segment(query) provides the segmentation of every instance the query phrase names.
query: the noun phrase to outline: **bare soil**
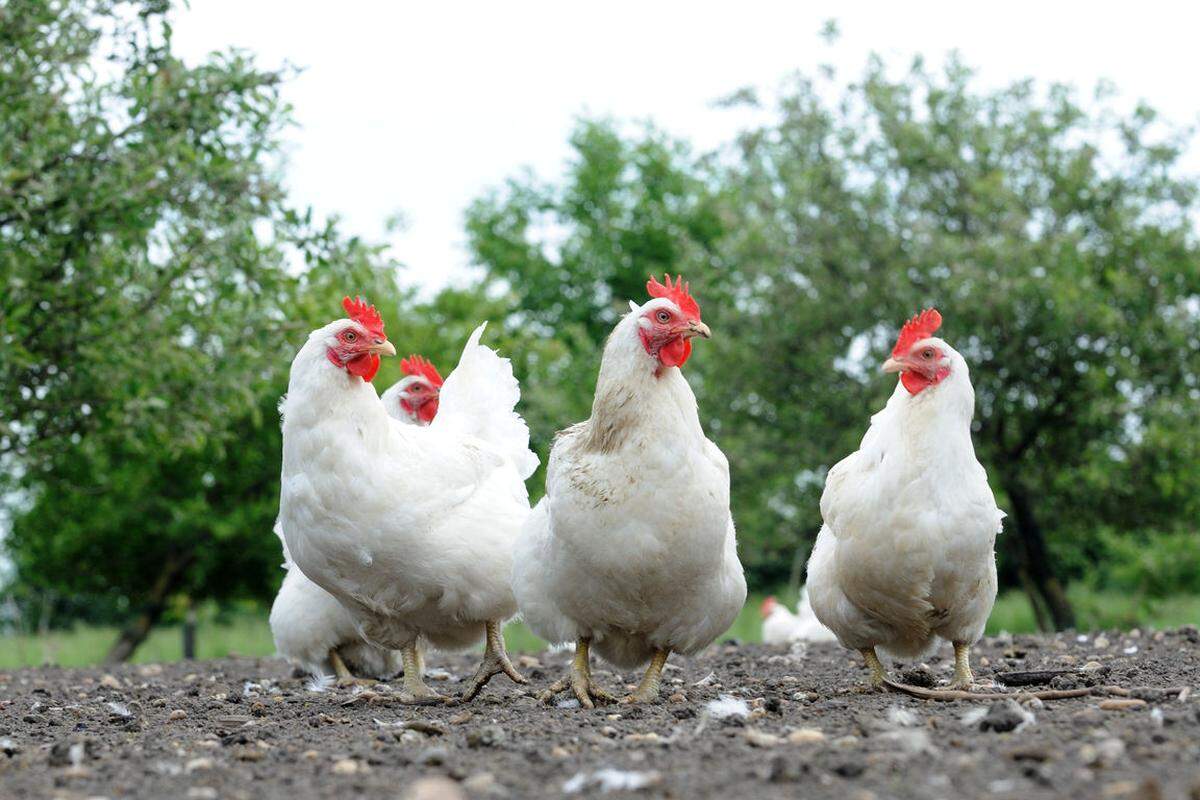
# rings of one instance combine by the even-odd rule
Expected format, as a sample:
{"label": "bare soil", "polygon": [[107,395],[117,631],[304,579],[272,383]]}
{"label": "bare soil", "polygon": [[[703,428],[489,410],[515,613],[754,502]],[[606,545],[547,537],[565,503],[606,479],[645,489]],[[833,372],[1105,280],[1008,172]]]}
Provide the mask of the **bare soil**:
{"label": "bare soil", "polygon": [[[1169,631],[986,639],[974,650],[977,678],[984,683],[1013,671],[1052,670],[1055,689],[1100,685],[1173,688],[1170,693],[1135,689],[1130,697],[1093,696],[1023,704],[986,700],[940,702],[862,689],[865,672],[856,656],[830,644],[788,649],[720,643],[694,659],[672,657],[662,697],[655,705],[584,708],[540,705],[534,696],[564,671],[569,653],[521,657],[528,688],[497,678],[473,704],[457,707],[398,706],[394,688],[314,690],[278,659],[232,659],[109,669],[31,669],[0,674],[0,798],[350,798],[502,798],[625,796],[688,798],[816,797],[823,798],[1200,798],[1200,632],[1190,627]],[[949,646],[925,665],[891,665],[911,683],[944,681],[950,675]],[[474,669],[474,656],[432,656],[428,662],[451,673],[432,685],[449,694]],[[610,689],[635,682],[637,675],[606,672],[601,663],[596,674]],[[708,704],[724,696],[735,699],[718,705],[743,712],[722,718]]]}

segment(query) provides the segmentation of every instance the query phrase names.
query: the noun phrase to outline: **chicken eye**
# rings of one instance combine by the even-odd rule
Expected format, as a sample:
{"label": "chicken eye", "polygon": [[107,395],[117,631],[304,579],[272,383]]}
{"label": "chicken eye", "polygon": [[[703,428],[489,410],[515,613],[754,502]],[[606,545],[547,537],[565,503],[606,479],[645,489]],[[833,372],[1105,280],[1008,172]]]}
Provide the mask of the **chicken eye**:
{"label": "chicken eye", "polygon": [[923,357],[926,359],[931,359],[934,354],[932,349],[926,349],[923,353]]}
{"label": "chicken eye", "polygon": [[657,318],[660,323],[666,323],[670,321],[670,314],[664,310],[662,310],[657,313]]}
{"label": "chicken eye", "polygon": [[348,330],[343,333],[343,339],[347,342],[354,342],[357,338],[357,334],[353,331]]}

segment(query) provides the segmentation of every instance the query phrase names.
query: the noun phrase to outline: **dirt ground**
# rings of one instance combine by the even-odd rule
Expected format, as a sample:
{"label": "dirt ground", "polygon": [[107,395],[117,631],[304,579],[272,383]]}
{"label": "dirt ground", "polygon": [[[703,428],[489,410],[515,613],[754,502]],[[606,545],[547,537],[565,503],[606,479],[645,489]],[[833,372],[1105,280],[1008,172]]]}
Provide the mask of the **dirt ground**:
{"label": "dirt ground", "polygon": [[[661,701],[647,706],[608,706],[594,710],[540,705],[533,696],[562,672],[569,653],[521,657],[529,688],[498,678],[469,706],[436,708],[397,706],[392,688],[316,690],[279,660],[240,659],[105,669],[68,670],[49,668],[0,673],[0,798],[350,798],[520,798],[600,795],[687,798],[765,797],[872,798],[1200,798],[1200,633],[1189,627],[1170,631],[986,639],[973,652],[981,684],[1007,672],[1053,669],[1055,689],[1105,684],[1129,687],[1174,687],[1173,692],[1135,691],[1132,697],[1093,696],[1022,704],[984,700],[938,702],[860,689],[866,672],[855,657],[831,643],[788,649],[720,643],[694,659],[673,657]],[[892,665],[912,683],[946,680],[950,671],[948,646],[926,665]],[[432,685],[448,693],[474,668],[471,656],[433,657],[429,664],[449,671]],[[605,671],[596,672],[610,688],[637,678]]]}

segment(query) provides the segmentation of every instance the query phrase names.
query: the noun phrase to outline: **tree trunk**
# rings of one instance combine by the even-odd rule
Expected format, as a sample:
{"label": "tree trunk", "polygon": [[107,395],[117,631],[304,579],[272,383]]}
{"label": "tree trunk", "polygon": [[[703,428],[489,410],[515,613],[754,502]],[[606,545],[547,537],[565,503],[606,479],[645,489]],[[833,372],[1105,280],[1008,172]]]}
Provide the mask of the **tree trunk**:
{"label": "tree trunk", "polygon": [[194,557],[191,552],[183,554],[174,554],[168,557],[163,569],[149,593],[144,608],[121,632],[106,656],[105,663],[120,663],[128,660],[147,637],[166,609],[167,602],[171,594],[179,588]]}
{"label": "tree trunk", "polygon": [[[1026,587],[1036,611],[1040,602],[1054,629],[1061,630],[1075,627],[1075,615],[1062,583],[1053,570],[1043,532],[1037,520],[1029,494],[1018,478],[1010,476],[1005,486],[1012,508],[1017,533],[1013,545],[1017,555],[1020,571],[1029,578]],[[1044,614],[1038,614],[1039,625],[1043,625]]]}

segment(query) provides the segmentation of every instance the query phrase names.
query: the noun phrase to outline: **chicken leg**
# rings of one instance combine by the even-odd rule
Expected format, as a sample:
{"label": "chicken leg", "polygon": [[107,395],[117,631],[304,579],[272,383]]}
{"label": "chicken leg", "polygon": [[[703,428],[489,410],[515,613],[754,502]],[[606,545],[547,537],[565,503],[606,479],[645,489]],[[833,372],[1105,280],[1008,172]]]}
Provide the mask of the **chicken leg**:
{"label": "chicken leg", "polygon": [[336,682],[338,686],[370,686],[376,684],[376,680],[368,678],[359,678],[354,676],[349,669],[342,658],[336,647],[329,650],[329,660],[334,670],[336,678]]}
{"label": "chicken leg", "polygon": [[403,677],[403,688],[405,695],[401,701],[406,704],[423,705],[448,702],[449,699],[427,686],[423,679],[423,658],[418,649],[416,640],[401,648],[404,672]]}
{"label": "chicken leg", "polygon": [[569,675],[557,681],[539,695],[539,701],[546,703],[556,694],[570,689],[583,707],[590,709],[594,708],[597,702],[602,704],[616,702],[617,698],[596,685],[590,671],[589,654],[590,638],[578,638],[576,645],[575,654]]}
{"label": "chicken leg", "polygon": [[859,649],[871,673],[868,680],[869,686],[873,689],[878,689],[882,687],[886,678],[886,670],[877,655],[873,646]]}
{"label": "chicken leg", "polygon": [[651,702],[658,698],[661,682],[661,676],[670,652],[669,648],[659,649],[655,648],[654,652],[650,663],[638,687],[630,694],[620,700],[621,704],[629,704],[643,702]]}
{"label": "chicken leg", "polygon": [[970,644],[963,642],[953,642],[955,657],[954,677],[951,683],[951,688],[969,691],[974,683],[974,678],[970,663]]}
{"label": "chicken leg", "polygon": [[458,702],[467,702],[474,698],[493,676],[503,673],[518,684],[525,684],[529,681],[516,670],[507,655],[499,621],[492,620],[485,623],[486,637],[485,651],[482,662],[461,696]]}

